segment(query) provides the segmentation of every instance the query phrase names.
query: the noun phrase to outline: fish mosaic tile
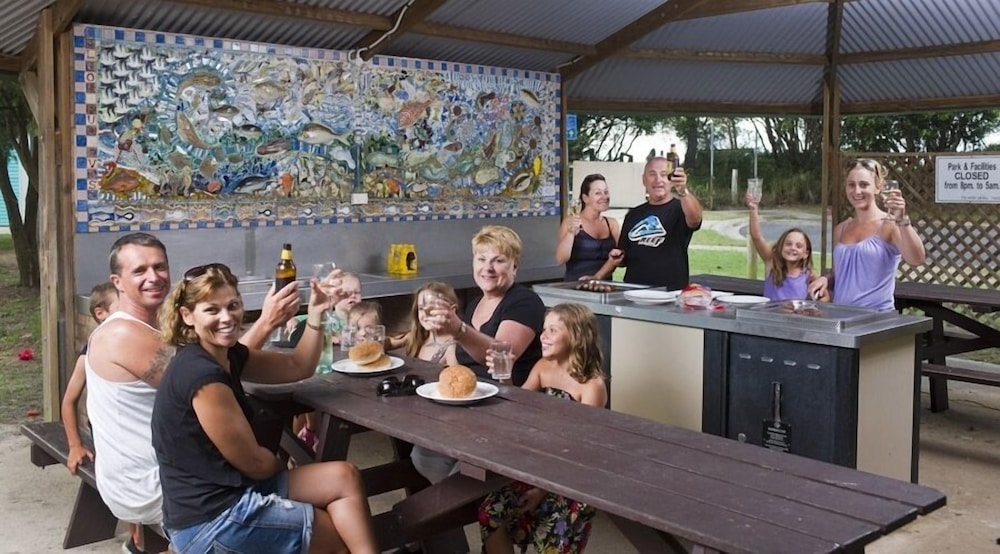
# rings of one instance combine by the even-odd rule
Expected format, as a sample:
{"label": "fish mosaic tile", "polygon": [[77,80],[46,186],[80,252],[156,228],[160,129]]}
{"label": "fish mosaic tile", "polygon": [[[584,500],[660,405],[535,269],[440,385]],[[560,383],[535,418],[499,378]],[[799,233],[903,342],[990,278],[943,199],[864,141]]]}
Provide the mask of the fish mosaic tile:
{"label": "fish mosaic tile", "polygon": [[[554,215],[558,213],[560,94],[558,74],[381,56],[356,64],[349,53],[83,25],[75,26],[75,48],[77,227],[78,233],[127,230],[330,224],[334,223]],[[368,193],[369,204],[354,207],[349,200],[354,192]]]}

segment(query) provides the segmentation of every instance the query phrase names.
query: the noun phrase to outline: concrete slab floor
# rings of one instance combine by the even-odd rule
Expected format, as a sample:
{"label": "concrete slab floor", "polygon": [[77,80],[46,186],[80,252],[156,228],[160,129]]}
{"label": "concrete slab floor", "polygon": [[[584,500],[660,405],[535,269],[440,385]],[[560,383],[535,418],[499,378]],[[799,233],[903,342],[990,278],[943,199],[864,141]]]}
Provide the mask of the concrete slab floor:
{"label": "concrete slab floor", "polygon": [[[1000,490],[1000,389],[952,382],[950,386],[951,410],[936,414],[929,412],[927,394],[922,395],[920,469],[921,483],[939,489],[948,496],[948,505],[907,525],[868,547],[869,554],[919,554],[1000,552],[1000,504],[996,500]],[[0,553],[27,554],[54,552],[89,553],[118,553],[123,537],[66,551],[61,550],[62,537],[68,520],[78,481],[60,467],[36,468],[28,461],[28,441],[19,434],[16,425],[0,426],[0,519],[3,523]],[[598,516],[587,550],[588,554],[626,554],[635,552],[606,517]],[[390,453],[388,439],[373,433],[366,433],[356,437],[349,457],[361,466],[371,465],[387,458]],[[372,500],[375,511],[385,510],[400,497],[387,493]],[[471,525],[465,529],[473,552],[479,552],[478,527]]]}

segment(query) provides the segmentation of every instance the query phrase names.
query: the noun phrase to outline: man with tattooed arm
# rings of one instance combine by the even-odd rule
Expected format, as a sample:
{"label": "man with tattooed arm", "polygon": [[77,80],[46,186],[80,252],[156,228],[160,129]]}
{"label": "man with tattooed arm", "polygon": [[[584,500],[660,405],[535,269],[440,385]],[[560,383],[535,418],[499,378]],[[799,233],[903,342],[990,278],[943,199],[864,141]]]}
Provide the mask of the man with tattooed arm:
{"label": "man with tattooed arm", "polygon": [[[119,309],[91,334],[85,364],[88,390],[87,409],[93,428],[97,485],[102,498],[115,516],[124,521],[142,524],[159,524],[162,519],[160,487],[157,460],[152,446],[150,425],[156,390],[164,370],[174,353],[173,348],[161,340],[157,313],[171,289],[166,248],[159,239],[147,233],[133,233],[121,237],[112,246],[109,259],[111,281],[119,291]],[[297,285],[291,284],[280,291],[270,291],[265,299],[260,318],[240,340],[253,349],[262,346],[273,328],[282,324],[297,311],[300,304]],[[133,534],[122,548],[129,552],[142,552],[141,538]]]}

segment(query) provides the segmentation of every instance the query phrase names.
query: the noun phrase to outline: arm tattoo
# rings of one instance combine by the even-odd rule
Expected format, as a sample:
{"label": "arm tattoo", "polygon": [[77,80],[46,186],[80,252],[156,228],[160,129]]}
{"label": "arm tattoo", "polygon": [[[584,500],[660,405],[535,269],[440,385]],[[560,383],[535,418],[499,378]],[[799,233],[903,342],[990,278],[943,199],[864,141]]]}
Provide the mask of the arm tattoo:
{"label": "arm tattoo", "polygon": [[150,363],[146,372],[142,375],[141,379],[148,383],[158,383],[161,376],[176,351],[172,346],[162,345],[158,349]]}

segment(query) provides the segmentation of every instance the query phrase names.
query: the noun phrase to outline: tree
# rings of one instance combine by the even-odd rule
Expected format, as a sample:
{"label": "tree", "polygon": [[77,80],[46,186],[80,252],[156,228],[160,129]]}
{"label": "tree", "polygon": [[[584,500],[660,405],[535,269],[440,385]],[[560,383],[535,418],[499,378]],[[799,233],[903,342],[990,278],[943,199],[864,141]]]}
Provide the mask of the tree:
{"label": "tree", "polygon": [[[12,76],[0,76],[0,168],[0,189],[7,212],[19,273],[19,285],[37,287],[40,283],[37,222],[38,212],[38,154],[34,120],[19,84]],[[22,214],[9,176],[6,171],[12,152],[16,153],[28,177],[24,215]]]}
{"label": "tree", "polygon": [[808,171],[821,165],[822,132],[822,121],[816,118],[785,117],[787,118],[764,118],[760,120],[763,127],[763,137],[768,141],[770,148],[770,156],[774,160],[776,167],[782,167],[798,171]]}
{"label": "tree", "polygon": [[988,136],[1000,129],[1000,110],[908,114],[887,116],[862,116],[843,119],[841,140],[843,149],[864,152],[950,152],[983,149]]}
{"label": "tree", "polygon": [[618,161],[625,157],[639,136],[655,133],[661,125],[659,118],[638,116],[626,116],[595,114],[578,114],[578,139],[569,142],[569,160],[589,160]]}

